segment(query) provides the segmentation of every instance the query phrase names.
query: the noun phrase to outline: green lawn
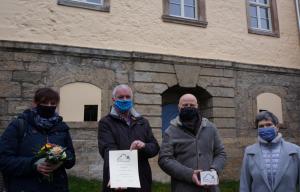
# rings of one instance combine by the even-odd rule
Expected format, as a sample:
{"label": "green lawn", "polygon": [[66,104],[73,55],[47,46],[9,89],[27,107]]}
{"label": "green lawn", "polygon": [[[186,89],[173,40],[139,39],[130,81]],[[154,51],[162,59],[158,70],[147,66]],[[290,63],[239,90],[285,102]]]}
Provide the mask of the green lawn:
{"label": "green lawn", "polygon": [[[101,187],[101,185],[100,181],[94,180],[87,180],[75,177],[70,177],[70,191],[73,192],[99,192]],[[227,181],[222,183],[221,184],[221,191],[224,192],[238,192],[238,182],[234,181]],[[154,183],[153,188],[153,192],[169,192],[170,190],[170,184]]]}

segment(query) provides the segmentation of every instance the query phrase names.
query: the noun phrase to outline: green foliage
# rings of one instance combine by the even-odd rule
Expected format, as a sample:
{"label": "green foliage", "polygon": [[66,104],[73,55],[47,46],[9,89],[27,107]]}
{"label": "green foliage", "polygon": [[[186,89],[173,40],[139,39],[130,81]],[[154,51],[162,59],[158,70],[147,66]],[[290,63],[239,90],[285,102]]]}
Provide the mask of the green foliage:
{"label": "green foliage", "polygon": [[[69,178],[70,192],[99,192],[101,188],[101,182],[97,180],[88,180],[72,176]],[[221,191],[224,192],[238,192],[238,182],[236,181],[226,181],[221,183]],[[152,190],[154,192],[170,192],[170,184],[166,184],[160,183],[155,182],[152,187],[153,187]]]}

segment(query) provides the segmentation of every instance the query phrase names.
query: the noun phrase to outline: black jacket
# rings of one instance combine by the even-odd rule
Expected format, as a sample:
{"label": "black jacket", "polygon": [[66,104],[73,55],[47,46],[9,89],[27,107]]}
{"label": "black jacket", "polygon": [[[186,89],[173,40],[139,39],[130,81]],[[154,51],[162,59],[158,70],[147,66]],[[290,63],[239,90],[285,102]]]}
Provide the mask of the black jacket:
{"label": "black jacket", "polygon": [[[46,133],[41,127],[36,126],[34,119],[34,112],[30,110],[26,110],[22,115],[18,117],[24,119],[24,130],[22,131],[17,127],[21,125],[18,120],[13,120],[5,130],[0,139],[0,169],[3,173],[7,182],[8,192],[54,192],[68,192],[68,180],[65,168],[69,169],[75,165],[75,155],[69,131],[69,127],[63,122],[61,117],[59,122]],[[37,159],[36,154],[47,141],[47,137],[50,144],[51,143],[66,147],[67,159],[63,165],[53,172],[53,181],[49,181],[36,170],[34,163]]]}
{"label": "black jacket", "polygon": [[126,150],[130,149],[131,143],[135,140],[141,140],[146,144],[144,149],[138,151],[139,174],[140,178],[141,185],[141,189],[136,189],[130,188],[125,191],[130,192],[137,191],[146,192],[151,192],[152,177],[151,170],[149,163],[147,159],[156,156],[159,150],[159,146],[156,140],[153,135],[151,128],[148,121],[144,118],[140,116],[132,117],[132,121],[130,125],[127,124],[126,121],[120,118],[117,115],[109,114],[102,118],[99,123],[98,136],[98,145],[100,154],[104,160],[103,175],[103,185],[102,190],[105,192],[112,191],[107,185],[109,181],[109,150]]}

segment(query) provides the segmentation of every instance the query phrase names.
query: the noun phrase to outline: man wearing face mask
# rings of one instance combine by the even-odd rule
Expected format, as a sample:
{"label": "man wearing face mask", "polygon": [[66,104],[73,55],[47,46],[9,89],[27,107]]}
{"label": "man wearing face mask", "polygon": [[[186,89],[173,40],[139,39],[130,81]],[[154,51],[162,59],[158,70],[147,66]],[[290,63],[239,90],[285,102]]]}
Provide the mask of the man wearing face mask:
{"label": "man wearing face mask", "polygon": [[[69,169],[73,167],[75,163],[75,155],[69,131],[69,127],[62,121],[62,118],[55,111],[60,99],[57,92],[49,88],[40,88],[35,93],[33,101],[33,108],[27,109],[8,125],[1,137],[0,142],[0,169],[5,177],[5,183],[7,191],[12,192],[28,191],[33,192],[54,192],[68,192],[68,180],[65,168]],[[36,156],[37,152],[47,143],[55,144],[64,147],[67,157],[65,161],[57,164],[52,164],[39,159]],[[50,182],[45,176],[48,176],[52,174],[53,181]]]}
{"label": "man wearing face mask", "polygon": [[170,122],[169,128],[165,131],[159,155],[159,164],[163,171],[164,171],[171,176],[171,192],[181,192],[186,191],[191,192],[208,191],[212,192],[219,191],[218,186],[202,186],[199,177],[199,172],[204,171],[214,170],[219,174],[225,165],[226,157],[225,151],[216,127],[209,121],[205,118],[201,116],[198,110],[198,105],[196,97],[191,94],[184,94],[179,101],[179,115]]}
{"label": "man wearing face mask", "polygon": [[102,118],[99,123],[98,136],[98,145],[100,154],[104,160],[103,171],[103,179],[102,192],[114,191],[116,190],[110,188],[109,183],[110,178],[109,175],[109,150],[126,150],[133,149],[138,150],[138,164],[141,187],[140,189],[129,188],[127,189],[118,189],[115,191],[140,192],[151,192],[152,176],[148,159],[156,156],[159,150],[159,146],[153,135],[149,122],[138,113],[137,113],[133,107],[132,96],[133,96],[131,88],[126,85],[118,85],[113,89],[112,95],[113,105],[109,114]]}
{"label": "man wearing face mask", "polygon": [[268,111],[262,111],[256,117],[256,125],[258,129],[258,142],[246,148],[245,150],[240,180],[240,192],[254,192],[258,191],[269,192],[295,192],[300,185],[300,150],[298,146],[286,141],[282,138],[282,134],[278,132],[278,119],[274,114]]}

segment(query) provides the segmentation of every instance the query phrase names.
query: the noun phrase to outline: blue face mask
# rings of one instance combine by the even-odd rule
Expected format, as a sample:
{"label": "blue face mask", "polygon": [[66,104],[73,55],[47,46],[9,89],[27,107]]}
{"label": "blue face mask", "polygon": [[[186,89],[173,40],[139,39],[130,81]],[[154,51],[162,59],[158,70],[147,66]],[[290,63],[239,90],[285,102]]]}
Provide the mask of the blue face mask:
{"label": "blue face mask", "polygon": [[114,103],[114,105],[116,108],[117,109],[122,113],[123,113],[131,109],[133,105],[133,103],[131,99],[127,99],[129,100],[116,100]]}
{"label": "blue face mask", "polygon": [[274,127],[267,127],[263,128],[258,128],[258,133],[260,137],[264,140],[268,142],[271,142],[276,136],[276,131]]}

